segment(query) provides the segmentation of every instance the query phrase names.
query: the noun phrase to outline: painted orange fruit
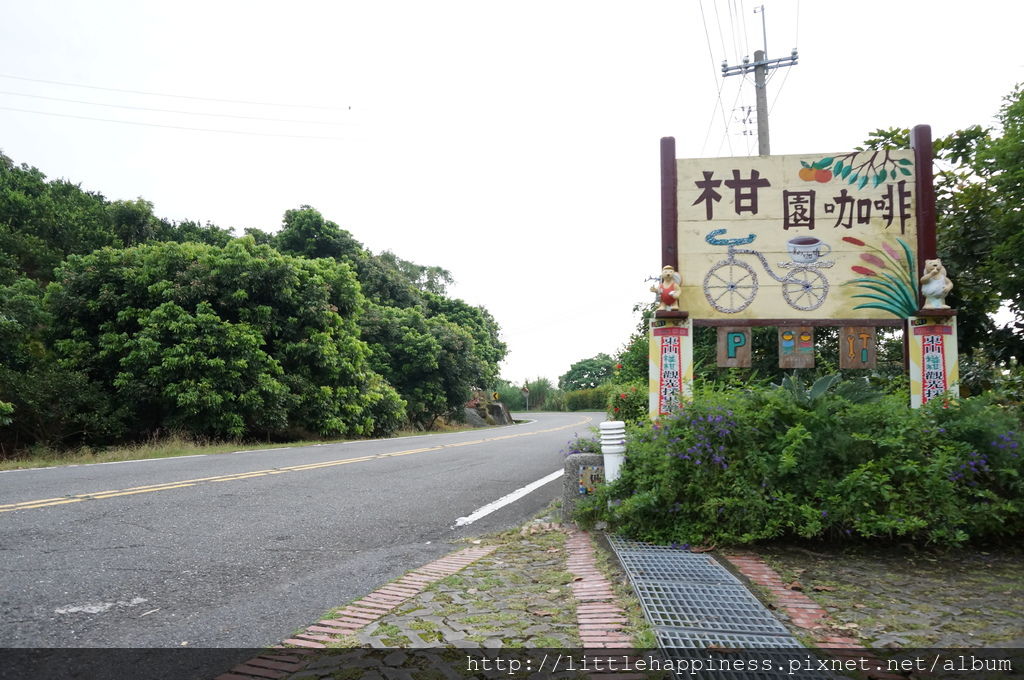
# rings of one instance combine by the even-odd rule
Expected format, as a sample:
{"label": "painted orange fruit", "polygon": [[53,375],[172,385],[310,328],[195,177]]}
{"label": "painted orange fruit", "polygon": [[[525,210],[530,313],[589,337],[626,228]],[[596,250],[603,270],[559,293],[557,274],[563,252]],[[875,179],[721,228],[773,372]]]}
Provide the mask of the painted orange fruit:
{"label": "painted orange fruit", "polygon": [[815,169],[807,167],[803,167],[805,168],[801,168],[798,174],[799,178],[804,181],[814,181],[816,173]]}
{"label": "painted orange fruit", "polygon": [[814,178],[817,182],[824,183],[830,181],[832,177],[832,171],[825,169],[817,169],[814,174]]}

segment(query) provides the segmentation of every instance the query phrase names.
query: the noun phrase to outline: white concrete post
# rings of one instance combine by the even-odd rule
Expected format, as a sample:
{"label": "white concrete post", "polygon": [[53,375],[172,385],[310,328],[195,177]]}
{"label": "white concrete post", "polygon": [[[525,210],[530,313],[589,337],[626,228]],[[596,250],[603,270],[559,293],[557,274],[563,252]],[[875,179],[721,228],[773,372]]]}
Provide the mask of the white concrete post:
{"label": "white concrete post", "polygon": [[626,449],[625,444],[625,423],[621,421],[605,421],[600,424],[601,442],[601,447],[605,465],[605,483],[611,483],[619,477],[620,469],[624,459]]}

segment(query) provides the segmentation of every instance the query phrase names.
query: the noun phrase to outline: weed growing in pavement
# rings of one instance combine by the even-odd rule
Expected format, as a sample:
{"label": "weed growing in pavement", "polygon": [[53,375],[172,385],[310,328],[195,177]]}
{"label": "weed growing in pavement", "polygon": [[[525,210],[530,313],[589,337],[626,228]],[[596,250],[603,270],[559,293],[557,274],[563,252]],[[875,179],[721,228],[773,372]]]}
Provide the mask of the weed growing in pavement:
{"label": "weed growing in pavement", "polygon": [[397,626],[392,624],[383,623],[378,625],[374,633],[376,635],[383,635],[381,640],[387,647],[403,647],[411,644],[411,640],[402,633],[401,629]]}
{"label": "weed growing in pavement", "polygon": [[461,587],[464,583],[463,578],[457,574],[454,574],[441,579],[438,583],[446,587],[453,587],[451,588]]}

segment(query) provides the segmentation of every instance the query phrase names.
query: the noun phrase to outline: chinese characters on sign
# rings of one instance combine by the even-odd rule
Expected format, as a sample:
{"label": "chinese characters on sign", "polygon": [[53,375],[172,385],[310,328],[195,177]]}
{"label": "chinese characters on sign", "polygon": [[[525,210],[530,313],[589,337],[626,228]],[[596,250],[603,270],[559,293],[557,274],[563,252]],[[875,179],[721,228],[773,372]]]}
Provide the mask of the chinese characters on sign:
{"label": "chinese characters on sign", "polygon": [[[905,234],[907,223],[911,217],[911,199],[912,193],[904,179],[894,185],[887,185],[885,191],[876,200],[869,197],[854,199],[846,188],[840,189],[838,195],[826,194],[824,200],[819,199],[816,190],[795,191],[783,190],[783,229],[805,228],[810,230],[823,226],[841,227],[851,230],[855,225],[871,225],[873,210],[886,229],[897,223],[901,234]],[[816,220],[817,208],[820,202],[826,219],[820,222]]]}
{"label": "chinese characters on sign", "polygon": [[955,325],[955,319],[940,319],[910,318],[911,334],[910,359],[911,395],[912,406],[918,407],[944,394],[958,395],[958,386],[957,347]]}
{"label": "chinese characters on sign", "polygon": [[649,410],[652,419],[675,412],[680,406],[681,400],[690,398],[692,391],[693,372],[692,359],[693,354],[691,324],[688,320],[674,319],[653,319],[651,323],[650,369],[651,382]]}
{"label": "chinese characters on sign", "polygon": [[[846,188],[839,189],[837,195],[833,192],[823,192],[823,198],[818,198],[819,190],[782,190],[783,218],[782,226],[784,230],[803,228],[813,230],[817,226],[824,226],[816,221],[817,208],[820,203],[823,214],[831,217],[823,221],[825,227],[835,217],[831,226],[852,229],[854,225],[870,225],[872,221],[872,209],[887,229],[897,222],[901,234],[905,234],[907,223],[912,216],[911,191],[906,180],[900,180],[895,185],[889,184],[877,198],[865,197],[855,199]],[[733,189],[733,209],[736,215],[758,214],[758,188],[772,186],[768,180],[760,177],[757,170],[752,170],[748,179],[740,179],[740,170],[732,169],[733,179],[723,183]],[[704,203],[706,220],[715,220],[714,203],[721,201],[722,196],[714,189],[724,182],[712,179],[714,172],[702,171],[704,179],[693,183],[703,191],[692,204]],[[730,215],[719,215],[720,218],[729,219]]]}

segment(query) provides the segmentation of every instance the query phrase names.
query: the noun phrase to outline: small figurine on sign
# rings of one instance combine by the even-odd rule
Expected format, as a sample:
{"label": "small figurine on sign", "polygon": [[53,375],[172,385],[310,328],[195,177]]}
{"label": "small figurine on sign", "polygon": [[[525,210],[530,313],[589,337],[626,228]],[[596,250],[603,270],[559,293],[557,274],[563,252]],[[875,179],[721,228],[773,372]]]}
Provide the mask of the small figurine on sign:
{"label": "small figurine on sign", "polygon": [[939,259],[925,260],[924,273],[920,280],[921,286],[921,292],[925,298],[924,309],[947,309],[950,307],[945,304],[945,298],[953,287],[953,283],[948,279],[946,270]]}
{"label": "small figurine on sign", "polygon": [[680,275],[676,272],[672,266],[667,265],[662,268],[659,284],[651,287],[650,291],[658,294],[658,311],[678,311],[678,299],[680,295],[681,281]]}

